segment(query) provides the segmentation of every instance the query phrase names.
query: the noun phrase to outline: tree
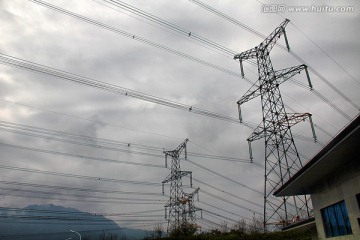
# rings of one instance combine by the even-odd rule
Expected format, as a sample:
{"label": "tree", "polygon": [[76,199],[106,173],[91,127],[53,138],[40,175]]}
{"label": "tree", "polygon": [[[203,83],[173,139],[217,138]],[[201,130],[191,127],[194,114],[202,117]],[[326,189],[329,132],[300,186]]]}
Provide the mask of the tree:
{"label": "tree", "polygon": [[251,221],[248,225],[248,230],[250,234],[255,233],[260,233],[264,231],[264,228],[263,223],[261,219],[262,218],[256,218],[254,215],[252,222]]}
{"label": "tree", "polygon": [[156,224],[153,228],[153,234],[155,239],[157,238],[161,238],[164,232],[163,227],[164,226],[160,223]]}
{"label": "tree", "polygon": [[245,220],[243,219],[240,220],[233,225],[232,231],[234,231],[240,234],[244,234],[247,233],[248,229],[247,231],[247,224]]}
{"label": "tree", "polygon": [[221,225],[220,230],[222,233],[227,233],[229,231],[228,222],[227,221],[223,221],[219,224]]}
{"label": "tree", "polygon": [[186,223],[186,222],[182,224],[181,223],[180,227],[176,228],[171,231],[169,235],[172,236],[189,236],[194,234],[197,230],[197,226],[194,224]]}
{"label": "tree", "polygon": [[118,240],[118,235],[116,234],[102,232],[99,237],[100,240]]}

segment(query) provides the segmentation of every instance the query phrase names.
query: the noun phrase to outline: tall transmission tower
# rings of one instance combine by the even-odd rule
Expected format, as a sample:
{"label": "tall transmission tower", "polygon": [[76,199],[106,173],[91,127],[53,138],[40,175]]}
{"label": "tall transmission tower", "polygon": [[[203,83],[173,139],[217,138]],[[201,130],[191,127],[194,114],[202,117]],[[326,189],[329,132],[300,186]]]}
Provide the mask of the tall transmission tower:
{"label": "tall transmission tower", "polygon": [[[198,194],[199,188],[195,189],[192,193],[184,193],[182,186],[182,177],[189,175],[190,177],[190,186],[192,187],[192,171],[181,171],[180,164],[180,154],[184,151],[185,155],[185,159],[187,159],[187,151],[186,146],[188,139],[184,140],[177,148],[171,151],[164,151],[165,157],[165,165],[167,168],[167,160],[169,155],[172,159],[171,164],[171,171],[169,175],[162,181],[163,191],[162,189],[164,195],[164,184],[170,182],[170,198],[168,202],[165,206],[165,216],[168,220],[168,224],[167,231],[171,232],[175,230],[179,230],[185,227],[190,225],[195,226],[196,217],[195,214],[196,211],[201,210],[194,206],[194,202],[193,198],[195,194]],[[168,207],[169,208],[168,215],[167,212]]]}
{"label": "tall transmission tower", "polygon": [[312,208],[309,196],[304,195],[300,196],[276,198],[272,196],[274,191],[282,185],[296,172],[302,167],[302,163],[292,135],[291,128],[294,125],[309,118],[314,138],[316,142],[315,133],[310,113],[288,113],[286,112],[279,88],[280,84],[286,81],[303,70],[305,70],[309,85],[312,90],[312,87],[306,65],[301,65],[280,70],[274,71],[270,57],[270,52],[282,34],[284,36],[288,52],[290,49],[286,35],[285,28],[289,21],[287,18],[262,42],[256,47],[241,53],[234,56],[234,59],[238,59],[240,63],[241,74],[244,78],[243,64],[243,60],[256,59],[258,67],[258,79],[237,103],[238,105],[240,123],[242,120],[241,105],[259,96],[261,97],[262,111],[262,123],[257,126],[254,131],[247,140],[249,144],[250,159],[253,160],[251,142],[265,137],[265,173],[264,196],[264,231],[268,226],[273,224],[278,227],[282,227],[288,225],[293,219],[304,218],[309,218],[312,214]]}

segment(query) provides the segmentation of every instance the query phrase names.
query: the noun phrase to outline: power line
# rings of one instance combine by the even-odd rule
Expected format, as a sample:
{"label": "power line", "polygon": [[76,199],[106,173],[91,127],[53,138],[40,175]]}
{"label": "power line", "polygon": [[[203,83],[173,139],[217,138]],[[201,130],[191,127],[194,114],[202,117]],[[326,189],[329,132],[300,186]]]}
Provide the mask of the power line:
{"label": "power line", "polygon": [[[314,128],[315,126],[316,130],[319,130],[324,133],[329,137],[331,138],[334,136],[331,134],[323,128],[318,125],[314,124]],[[308,109],[307,107],[298,102],[297,101],[297,100],[286,94],[284,94],[292,100],[296,102],[303,107],[303,108]],[[298,112],[295,109],[285,104],[284,105],[284,106],[293,112]],[[322,120],[326,122],[330,125],[332,125],[328,123],[326,119],[322,118],[318,115],[315,117],[318,117],[322,119]],[[309,121],[307,118],[306,121]],[[334,128],[336,127],[331,126]]]}
{"label": "power line", "polygon": [[229,16],[206,4],[200,1],[196,0],[188,0],[191,2],[205,9],[210,12],[211,12],[228,21],[248,31],[262,39],[266,38],[267,37],[254,29],[248,26]]}
{"label": "power line", "polygon": [[[214,8],[198,0],[189,0],[189,1],[194,3],[203,8],[215,14],[236,25],[263,39],[267,38],[267,37],[254,29],[250,27],[231,17],[230,17]],[[307,65],[310,71],[314,74],[322,81],[333,90],[347,102],[351,105],[358,110],[360,110],[360,107],[356,104],[350,99],[331,83],[323,76],[317,71],[305,62],[302,58],[292,51],[290,51],[290,54],[300,62]],[[288,49],[284,46],[280,44],[275,44],[283,50],[288,51]],[[351,119],[350,117],[346,119]]]}
{"label": "power line", "polygon": [[92,213],[77,211],[64,211],[54,210],[40,209],[25,207],[27,208],[10,208],[0,207],[0,211],[13,212],[31,212],[48,214],[69,215],[79,216],[83,215],[94,216],[129,216],[137,215],[141,216],[148,213],[161,212],[163,212],[163,209],[152,210],[138,211],[133,212],[113,213],[115,212],[107,213],[102,213],[98,212],[96,213]]}
{"label": "power line", "polygon": [[37,64],[33,62],[28,61],[0,53],[0,60],[2,64],[25,69],[31,71],[55,77],[87,86],[118,94],[125,96],[136,98],[142,100],[169,107],[213,118],[229,122],[234,123],[240,124],[250,128],[254,127],[253,124],[246,122],[240,123],[238,119],[233,117],[230,117],[220,114],[188,105],[179,103],[169,100],[136,91],[111,84],[103,82],[67,72]]}
{"label": "power line", "polygon": [[64,139],[51,136],[42,135],[33,133],[26,131],[18,131],[18,130],[2,128],[0,126],[0,131],[2,131],[14,133],[23,135],[28,136],[45,139],[54,141],[67,143],[76,145],[80,145],[88,147],[96,148],[104,150],[111,150],[113,151],[127,153],[132,154],[136,154],[145,156],[156,157],[163,157],[159,154],[154,154],[154,153],[138,151],[130,150],[130,148],[126,149],[122,149],[118,147],[111,147],[94,143],[89,143],[72,140]]}
{"label": "power line", "polygon": [[[80,15],[58,7],[39,0],[28,0],[61,13],[78,19],[94,25],[111,31],[126,37],[131,37],[131,38],[152,46],[166,51],[171,53],[185,58],[194,61],[198,63],[220,71],[231,75],[236,77],[240,77],[241,75],[237,73],[210,63],[200,59],[184,53],[178,51],[159,44],[140,37],[134,35],[110,26]],[[341,114],[348,119],[352,118],[348,116],[339,108],[333,108]],[[342,98],[343,96],[350,101],[352,101],[348,98],[338,90],[334,89],[336,91],[341,94]],[[243,77],[243,79],[250,84],[254,84],[248,79]],[[336,106],[330,101],[326,101],[331,107]],[[322,96],[321,100],[327,99],[325,96],[321,95]],[[316,96],[320,96],[320,93],[317,93]],[[167,25],[172,25],[168,21]],[[192,108],[191,105],[188,109]],[[313,69],[310,66],[309,69]],[[286,49],[285,47],[282,48]],[[317,74],[319,73],[314,73]]]}
{"label": "power line", "polygon": [[226,180],[242,187],[259,194],[261,195],[263,194],[262,192],[248,186],[244,184],[234,180],[228,177],[210,169],[201,165],[198,163],[196,163],[191,160],[187,159],[187,162],[191,163],[191,164],[196,166],[204,170],[217,176]]}
{"label": "power line", "polygon": [[[295,53],[292,51],[290,51],[290,54],[296,59],[303,64],[307,65],[310,71],[326,84],[329,87],[345,100],[348,103],[359,111],[360,111],[360,107],[356,104],[348,97],[343,93],[334,85],[323,76],[316,70],[310,66],[307,62]],[[314,95],[318,95],[317,96],[321,93],[318,93]],[[351,118],[347,120],[349,120],[353,119],[350,117],[348,118]]]}
{"label": "power line", "polygon": [[[244,184],[228,177],[210,169],[192,161],[188,159],[186,159],[188,160],[183,162],[188,162],[202,170],[203,170],[206,172],[221,178],[227,180],[227,181],[235,184],[236,185],[240,186],[258,194],[263,195],[263,193],[262,192]],[[267,197],[270,198],[274,201],[279,201],[278,199],[272,196]],[[292,205],[291,203],[288,204],[294,207],[296,205]]]}
{"label": "power line", "polygon": [[214,206],[214,205],[207,203],[203,201],[200,201],[200,203],[208,206],[213,208],[227,213],[233,215],[237,217],[240,217],[244,219],[251,220],[250,218],[240,215],[230,211],[228,211],[222,208]]}
{"label": "power line", "polygon": [[[146,101],[165,106],[181,110],[216,119],[238,124],[243,125],[251,129],[255,129],[256,124],[244,121],[240,122],[237,118],[231,117],[188,105],[161,98],[122,87],[110,84],[93,79],[74,74],[64,71],[58,69],[52,68],[29,61],[4,54],[0,54],[0,61],[2,64],[25,69],[31,71],[55,77],[87,86],[118,94],[135,98]],[[301,139],[307,141],[313,142],[312,138],[306,137],[299,135],[295,135]]]}
{"label": "power line", "polygon": [[52,189],[61,190],[72,191],[83,192],[96,193],[111,194],[115,194],[136,195],[157,196],[163,196],[163,195],[159,193],[149,192],[129,191],[123,191],[111,189],[97,189],[89,188],[71,187],[55,185],[43,184],[39,184],[26,182],[10,181],[6,181],[0,180],[0,184],[11,185],[16,186],[38,188]]}
{"label": "power line", "polygon": [[[119,213],[93,213],[81,212],[74,209],[74,211],[59,211],[39,209],[23,208],[0,208],[0,222],[8,223],[15,222],[11,220],[18,219],[24,219],[24,221],[15,220],[17,224],[21,223],[34,224],[58,224],[56,225],[66,224],[66,222],[70,222],[76,225],[111,225],[115,223],[111,222],[112,221],[128,223],[135,222],[159,222],[163,221],[155,219],[163,216],[164,215],[155,215],[152,213],[161,212],[164,210],[153,210]],[[105,218],[103,216],[111,216],[111,219]]]}
{"label": "power line", "polygon": [[221,228],[224,226],[220,224],[207,219],[203,217],[204,218],[199,219],[200,221],[209,223],[210,224],[213,226],[216,226]]}
{"label": "power line", "polygon": [[[136,36],[123,31],[98,22],[80,15],[71,12],[60,8],[42,1],[36,0],[29,0],[49,8],[71,16],[90,23],[95,25],[99,27],[102,27],[108,30],[115,32],[124,36],[131,37],[135,40]],[[226,72],[234,76],[240,76],[236,73],[231,71],[217,66],[199,59],[195,58],[191,56],[155,43],[142,38],[139,39],[143,40],[147,40],[147,44],[157,47],[175,54],[189,59],[216,69],[221,71]],[[317,96],[331,107],[338,112],[347,119],[352,119],[348,115],[333,103],[324,96],[317,92],[315,95]],[[248,83],[252,84],[251,80],[244,78]],[[341,96],[346,97],[345,94]],[[169,25],[169,22],[166,23]]]}
{"label": "power line", "polygon": [[[40,233],[22,234],[3,235],[0,235],[1,239],[15,239],[20,238],[18,239],[31,238],[35,238],[39,239],[39,237],[50,236],[57,236],[60,234],[69,234],[69,231],[65,232],[53,232],[49,233],[49,232]],[[82,231],[80,232],[84,234],[93,233],[107,231],[118,231],[122,229],[120,228],[106,228],[104,229],[84,231]]]}
{"label": "power line", "polygon": [[[207,168],[205,168],[191,161],[190,162],[197,166],[202,168],[209,172],[210,172],[219,177],[219,176],[223,178],[225,177]],[[12,169],[25,171],[29,171],[29,169],[26,169],[12,168],[8,166],[0,166],[0,167],[8,169]],[[250,188],[246,186],[245,185],[235,181],[227,177],[225,179],[230,181],[235,182],[238,184],[240,184],[244,187]],[[65,174],[61,174],[52,172],[39,172],[41,173],[45,173],[55,175],[61,175],[63,176]],[[40,151],[36,149],[33,149],[25,148],[26,151],[27,150],[31,150]],[[65,153],[61,153],[53,152],[53,151],[49,153],[58,154],[63,154]],[[78,157],[84,158],[84,156],[78,155],[75,156]],[[33,170],[32,168],[31,172],[38,172],[40,171]],[[97,180],[97,178],[93,178],[91,179]],[[245,201],[247,199],[240,198]],[[24,149],[21,145],[21,149]],[[66,176],[69,176],[69,174],[66,174]],[[43,151],[43,150],[39,150],[41,151]],[[105,180],[103,179],[101,179],[101,180]],[[75,176],[78,177],[80,176]],[[250,189],[253,190],[255,189]],[[85,158],[87,158],[86,156]],[[99,179],[100,181],[100,177]],[[132,181],[131,183],[133,183]],[[248,200],[247,202],[249,202]]]}
{"label": "power line", "polygon": [[[165,20],[157,17],[151,14],[145,12],[137,8],[123,2],[119,1],[107,0],[102,0],[104,1],[135,14],[158,24],[164,26],[189,37],[192,37],[200,41],[202,41],[205,39],[204,43],[211,43],[207,46],[213,47],[218,50],[223,50],[224,53],[232,54],[230,55],[235,56],[236,52],[211,41],[202,37],[193,32],[185,29]],[[336,110],[341,113],[345,118],[350,119],[345,112],[344,112],[330,101],[324,101],[328,100],[322,96],[319,96],[322,100],[329,104]],[[308,87],[303,85],[295,80],[291,80],[295,83],[307,89]],[[266,38],[266,36],[258,33],[259,37]],[[249,61],[252,65],[256,66],[256,63],[252,62],[253,61]],[[250,30],[254,33],[257,33],[255,30]],[[246,79],[250,84],[251,80]],[[319,95],[318,91],[315,95]],[[287,50],[286,49],[283,45],[283,49]],[[235,21],[234,19],[231,21]]]}
{"label": "power line", "polygon": [[157,43],[141,37],[113,27],[75,13],[61,8],[51,4],[38,0],[28,0],[30,1],[48,8],[61,13],[77,19],[105,29],[111,31],[115,33],[143,43],[162,50],[187,59],[203,65],[233,76],[236,77],[240,77],[239,73],[224,68],[203,60],[195,57],[173,49]]}
{"label": "power line", "polygon": [[204,212],[218,217],[228,220],[233,222],[237,222],[237,220],[227,217],[221,215],[210,211],[209,210],[203,209]]}
{"label": "power line", "polygon": [[[32,130],[36,132],[44,132],[51,135],[67,135],[67,133],[63,132],[55,131],[47,129],[41,128],[39,128],[32,126],[20,124],[16,124],[3,121],[0,121],[0,125],[9,126],[15,127],[21,129],[28,129]],[[29,172],[33,172],[40,173],[37,171],[33,169],[22,169],[6,166],[1,166],[0,164],[0,168],[20,170]],[[86,136],[80,136],[73,134],[68,134],[71,136],[82,138],[84,138],[88,140],[97,140],[94,138],[90,138]],[[114,145],[117,141],[111,141],[104,139],[100,139],[100,141],[109,142],[113,143]],[[160,149],[159,148],[149,147],[150,146],[141,145],[142,149],[143,148]],[[59,175],[63,176],[64,174],[62,174],[51,172],[50,174],[53,174]],[[189,153],[191,155],[198,156],[201,154],[193,154]],[[99,178],[94,177],[90,179],[96,180]],[[236,197],[242,200],[246,201],[246,199],[245,199],[238,197]],[[212,155],[205,155],[205,157],[211,156]],[[69,176],[69,174],[67,174],[64,176]],[[50,173],[49,172],[45,172],[46,173],[48,174]],[[146,181],[145,184],[149,184]],[[233,193],[232,196],[236,196]],[[135,182],[131,182],[129,183],[133,183]],[[39,172],[42,173],[44,173],[44,172]],[[197,181],[201,182],[200,180]],[[206,184],[209,186],[211,185]],[[104,149],[104,147],[101,148]],[[127,142],[126,145],[127,147]],[[75,176],[78,177],[80,176]]]}
{"label": "power line", "polygon": [[[91,197],[83,195],[77,196],[75,197],[82,197],[99,199],[101,200],[92,200],[81,198],[83,199],[75,198],[60,198],[61,195],[54,193],[31,190],[21,190],[24,191],[20,194],[16,194],[8,192],[7,194],[0,193],[0,196],[9,196],[21,198],[32,198],[37,199],[54,200],[63,201],[61,202],[67,201],[80,202],[97,203],[112,204],[116,203],[117,204],[122,203],[120,204],[139,205],[137,204],[143,205],[158,204],[162,205],[166,202],[161,202],[161,200],[152,202],[145,201],[141,202],[137,202],[133,200],[122,200],[116,199],[111,201],[109,200],[105,200],[101,197],[94,197],[96,196]],[[26,195],[22,193],[28,192],[34,194],[36,195]],[[41,196],[38,194],[42,194],[53,195],[51,196]],[[12,189],[12,191],[20,191],[17,189]],[[69,194],[63,194],[64,196]]]}
{"label": "power line", "polygon": [[0,101],[17,105],[28,108],[50,113],[53,114],[64,116],[66,117],[80,120],[104,125],[128,130],[135,131],[143,133],[148,134],[174,139],[179,139],[179,138],[162,134],[137,129],[123,126],[111,123],[101,121],[97,121],[95,120],[82,117],[65,113],[55,111],[35,106],[18,102],[10,101],[11,100],[0,99]]}
{"label": "power line", "polygon": [[[313,40],[310,37],[310,36],[300,29],[295,23],[291,22],[289,23],[292,25],[300,32],[312,43],[332,61],[355,82],[359,85],[360,85],[360,81],[358,80],[353,76],[342,66],[322,48],[321,48],[319,44],[318,44]],[[263,6],[265,5],[265,4],[258,0],[255,0]],[[285,19],[278,11],[277,13],[278,15],[284,19]]]}
{"label": "power line", "polygon": [[83,155],[74,154],[70,153],[54,151],[50,150],[35,148],[18,145],[0,142],[0,146],[14,148],[24,150],[37,152],[51,154],[69,157],[91,160],[106,162],[124,164],[139,166],[147,167],[164,168],[162,165],[149,164],[145,163],[135,162],[131,162],[127,161],[110,159],[104,158],[94,157]]}
{"label": "power line", "polygon": [[[49,220],[72,221],[76,221],[77,224],[83,224],[100,223],[108,220],[100,219],[97,218],[104,216],[102,215],[91,215],[88,213],[79,212],[59,211],[40,210],[34,209],[22,209],[14,208],[8,209],[4,208],[0,208],[0,210],[11,211],[20,211],[21,213],[26,212],[43,213],[47,215],[13,215],[9,218],[13,219],[16,218],[22,219],[23,218],[27,220]],[[145,219],[128,219],[130,218],[125,219],[117,218],[115,219],[113,218],[110,220],[119,222],[120,221],[130,222],[159,221],[152,219],[147,220]],[[208,213],[221,218],[233,221],[237,221],[221,215],[207,210],[204,211]],[[55,194],[46,192],[25,190],[25,192],[30,192],[38,194]],[[114,216],[119,216],[124,217],[124,214],[118,213],[114,214],[108,214]],[[153,217],[153,215],[139,215],[138,217]],[[162,210],[153,210],[151,211],[142,211],[147,213],[152,212],[158,212]],[[1,215],[0,213],[0,218],[9,217],[8,215]],[[63,194],[66,196],[79,196],[75,195]],[[137,217],[136,216],[131,215],[128,217]],[[205,204],[213,207],[215,206],[208,204]],[[46,222],[47,224],[51,224],[51,222]],[[163,215],[155,215],[158,217]],[[18,191],[24,191],[23,189]],[[68,217],[65,215],[71,215]],[[48,214],[53,214],[49,216]],[[247,218],[242,216],[240,217]],[[15,191],[14,189],[11,190]]]}
{"label": "power line", "polygon": [[[115,223],[108,221],[110,220],[102,216],[89,215],[87,216],[78,216],[70,215],[72,216],[50,215],[38,215],[30,214],[32,215],[20,214],[9,215],[5,214],[0,214],[0,219],[7,219],[8,222],[14,219],[22,219],[30,221],[38,220],[43,221],[48,221],[46,224],[52,223],[50,221],[54,221],[54,224],[59,221],[66,222],[74,222],[74,224],[97,224],[95,223],[112,225]],[[123,221],[133,222],[144,221],[158,221],[154,218],[157,218],[164,217],[161,215],[150,215],[146,216],[140,216],[146,218],[142,219],[137,219],[138,216],[130,218],[114,218],[110,221],[122,222]],[[148,218],[152,218],[154,219],[146,219]]]}
{"label": "power line", "polygon": [[[76,175],[68,174],[53,172],[45,171],[41,171],[33,169],[27,169],[8,166],[0,165],[0,168],[15,170],[22,171],[39,173],[60,176],[82,178],[94,180],[105,181],[110,180],[111,182],[115,181],[119,181],[123,182],[124,180],[107,179],[94,177]],[[56,189],[64,189],[68,190],[75,189],[77,188],[68,188],[56,186],[53,186],[39,185],[40,186]],[[153,184],[146,182],[142,182],[126,181],[127,183],[138,184],[142,184],[149,185],[147,184],[155,185],[155,183]],[[216,196],[203,190],[206,194],[217,198],[224,201],[229,202],[228,200]],[[79,189],[77,190],[86,191],[95,191],[97,190],[87,189]],[[240,205],[235,204],[238,207],[251,211],[251,210]],[[38,186],[38,185],[28,184],[26,184],[26,185],[31,186]],[[214,173],[216,172],[206,168],[206,170],[211,171]],[[19,183],[16,185],[25,185],[25,184],[19,184]],[[215,174],[218,176],[222,176],[223,175]],[[246,199],[240,198],[245,201]],[[225,178],[228,180],[231,178]],[[235,203],[230,202],[231,204]],[[2,183],[1,180],[0,183]]]}
{"label": "power line", "polygon": [[[148,186],[158,186],[162,185],[160,183],[156,183],[139,181],[135,181],[116,179],[111,179],[99,177],[79,175],[75,175],[66,173],[54,172],[40,170],[36,169],[22,168],[11,166],[0,165],[0,169],[5,169],[10,170],[27,172],[34,173],[49,175],[66,177],[73,178],[77,178],[97,181],[114,182],[129,184],[132,184]],[[257,206],[261,206],[252,201],[250,201],[244,198],[240,197],[236,195],[220,189],[212,185],[206,183],[198,179],[194,178],[192,179],[206,186],[222,192],[239,199]],[[229,201],[229,200],[219,197],[215,195],[216,198],[220,200],[224,201],[241,208],[244,208],[243,206]],[[214,194],[212,194],[203,189],[201,189],[201,191],[210,196],[214,197]],[[247,210],[250,211],[249,209],[245,208]],[[51,188],[50,186],[47,187]]]}
{"label": "power line", "polygon": [[[96,21],[60,8],[56,6],[37,0],[32,0],[39,4],[49,8],[71,16],[90,23],[94,24],[94,22],[96,26],[109,26],[105,29],[109,30],[110,26],[100,23]],[[175,29],[181,29],[182,32],[187,34],[189,31],[182,28],[162,19],[156,17],[156,16],[146,13],[139,9],[133,10],[137,8],[135,8],[128,4],[116,2],[124,8],[127,9],[133,9],[131,10],[137,12],[141,11],[143,13],[139,14],[143,17],[149,15],[149,17],[153,21],[165,24],[166,27],[172,28],[171,25]],[[349,120],[352,118],[346,114],[342,109],[336,106],[333,102],[329,100],[324,96],[315,90],[314,91],[315,95],[317,96],[331,107],[338,112],[343,116]],[[166,47],[171,53],[177,52],[177,55],[184,57],[185,54],[189,57],[194,58],[194,57]],[[239,74],[229,70],[225,70],[230,74],[239,76]],[[248,79],[243,77],[248,83],[252,84],[252,82]],[[308,88],[305,87],[301,83],[296,84],[306,89]],[[117,33],[121,32],[123,36],[124,31],[117,29]],[[135,35],[129,34],[124,34],[128,36],[132,35],[134,40]],[[220,70],[218,69],[222,67],[219,67],[214,65],[216,69]],[[213,45],[221,46],[221,45],[213,43]],[[295,83],[295,80],[289,80]],[[196,37],[198,38],[205,39],[202,37]],[[256,65],[256,62],[251,64]],[[191,105],[188,109],[192,108]],[[199,36],[196,33],[195,36]],[[225,49],[225,47],[221,47]],[[201,61],[203,60],[197,59]],[[282,48],[286,49],[285,47]],[[230,50],[233,52],[235,51]]]}
{"label": "power line", "polygon": [[92,176],[80,175],[67,173],[48,171],[36,169],[28,168],[24,168],[13,166],[0,165],[0,169],[4,169],[16,171],[20,171],[30,173],[42,174],[47,175],[63,177],[70,178],[84,179],[89,180],[107,182],[115,183],[128,184],[144,185],[149,186],[161,186],[161,183],[153,182],[135,181],[131,180],[117,179],[94,176]]}
{"label": "power line", "polygon": [[[28,193],[32,193],[38,195],[38,194],[43,195],[61,196],[61,197],[65,196],[66,197],[75,197],[85,199],[100,199],[100,201],[107,200],[113,200],[122,202],[123,201],[131,201],[136,204],[138,201],[138,203],[143,202],[149,203],[153,202],[156,203],[160,202],[161,203],[165,203],[165,201],[160,199],[152,199],[138,198],[120,197],[98,196],[90,195],[72,194],[66,193],[60,192],[62,193],[56,192],[51,192],[36,190],[31,190],[15,188],[3,187],[0,188],[0,189],[10,191],[12,195],[13,192]],[[35,187],[37,186],[33,186],[31,187]],[[63,199],[66,200],[68,199]]]}
{"label": "power line", "polygon": [[228,203],[235,206],[247,211],[251,212],[252,213],[256,213],[260,214],[262,213],[258,212],[257,211],[243,206],[232,202],[227,199],[220,197],[217,195],[211,193],[202,189],[200,189],[201,192],[207,195],[220,200],[224,202]]}
{"label": "power line", "polygon": [[[197,34],[191,31],[178,26],[170,22],[143,11],[126,3],[120,1],[108,0],[102,0],[120,8],[130,12],[136,15],[163,26],[183,35],[187,36],[187,38],[191,37],[198,41],[205,44],[210,47],[212,47],[216,50],[220,50],[229,55],[234,56],[236,52],[218,44],[212,41],[200,36]],[[317,96],[335,110],[339,112],[343,116],[349,120],[351,119],[342,109],[337,107],[334,103],[330,101],[324,96],[315,90],[314,89],[314,94]],[[254,29],[246,28],[246,25],[240,25],[243,27],[262,38],[266,38],[266,36],[259,33]],[[301,82],[297,82],[294,78],[292,82],[308,90],[308,87],[301,84]],[[285,46],[283,46],[277,43],[282,49],[286,50]],[[256,66],[256,63],[248,60],[252,65]],[[251,83],[250,79],[244,78],[249,83]],[[234,19],[230,18],[232,22],[238,22]],[[228,16],[224,15],[225,18],[229,20]],[[318,128],[322,131],[324,129]],[[220,12],[217,12],[220,16]],[[111,7],[106,5],[104,6]],[[331,135],[328,136],[332,137]]]}
{"label": "power line", "polygon": [[[150,146],[128,142],[123,142],[101,138],[97,138],[88,136],[75,134],[62,131],[58,131],[34,126],[14,123],[0,120],[0,131],[10,132],[23,135],[51,140],[73,144],[102,149],[134,154],[138,154],[153,157],[163,157],[162,152],[167,149],[158,147]],[[244,159],[224,156],[204,154],[203,153],[187,152],[188,156],[225,161],[236,162],[249,162],[249,159]],[[136,149],[146,150],[148,152],[138,151],[134,151],[133,148]],[[72,138],[77,140],[70,140],[66,138]],[[63,137],[65,138],[54,137],[59,136]],[[111,146],[106,146],[109,144]]]}
{"label": "power line", "polygon": [[236,52],[221,45],[201,36],[193,32],[183,28],[179,26],[168,21],[146,12],[142,10],[124,2],[117,0],[103,0],[103,1],[136,15],[147,20],[169,29],[178,34],[183,35],[187,37],[195,40],[201,44],[208,46],[216,50],[226,53],[233,56]]}
{"label": "power line", "polygon": [[291,21],[290,23],[297,29],[311,42],[317,47],[332,61],[341,69],[356,83],[359,85],[360,85],[360,81],[356,79],[342,66],[332,57],[322,48],[314,41],[303,31],[293,23]]}
{"label": "power line", "polygon": [[[236,198],[240,200],[244,201],[248,203],[256,206],[262,208],[262,206],[261,205],[249,200],[242,197],[240,197],[232,193],[231,193],[219,188],[198,179],[193,177],[193,180],[200,183],[205,186],[209,187],[218,191],[224,193],[228,195]],[[202,188],[201,191],[204,191]],[[252,209],[251,211],[253,211]]]}
{"label": "power line", "polygon": [[[294,78],[290,79],[288,81],[304,89],[309,90],[317,97],[345,118],[349,120],[353,119],[332,101],[328,98],[315,89],[311,88],[307,85],[302,82],[297,80]],[[246,60],[244,61],[249,62],[254,66],[256,66],[256,62],[254,62],[251,60]],[[250,72],[251,72],[255,74],[255,72],[250,69],[249,68]],[[283,94],[291,98],[288,94],[285,93]],[[288,108],[290,108],[288,105],[284,105]],[[298,112],[296,111],[294,110],[294,112]],[[321,128],[316,127],[319,129]],[[244,78],[246,78],[245,75]],[[295,100],[294,100],[294,101],[298,102]]]}

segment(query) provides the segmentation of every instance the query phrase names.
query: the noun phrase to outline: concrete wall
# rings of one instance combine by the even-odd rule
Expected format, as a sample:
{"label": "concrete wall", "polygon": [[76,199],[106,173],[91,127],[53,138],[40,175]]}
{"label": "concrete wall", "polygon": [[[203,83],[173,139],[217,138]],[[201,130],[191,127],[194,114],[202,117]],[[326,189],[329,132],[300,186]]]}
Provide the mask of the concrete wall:
{"label": "concrete wall", "polygon": [[317,184],[313,191],[317,193],[311,195],[315,214],[316,226],[319,239],[326,239],[326,237],[322,220],[320,209],[331,205],[340,201],[345,200],[345,204],[348,212],[353,234],[340,237],[332,237],[333,240],[344,239],[353,239],[360,240],[360,229],[358,221],[360,217],[360,212],[356,197],[356,194],[360,193],[360,158],[355,160],[344,166],[335,173]]}

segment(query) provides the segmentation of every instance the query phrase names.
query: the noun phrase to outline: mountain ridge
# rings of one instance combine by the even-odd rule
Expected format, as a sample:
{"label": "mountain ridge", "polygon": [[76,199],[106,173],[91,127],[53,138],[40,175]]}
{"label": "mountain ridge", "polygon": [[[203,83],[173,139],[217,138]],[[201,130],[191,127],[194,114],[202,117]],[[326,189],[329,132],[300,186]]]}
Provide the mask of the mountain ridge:
{"label": "mountain ridge", "polygon": [[84,239],[86,236],[93,240],[99,239],[99,235],[105,233],[110,233],[118,236],[119,238],[125,236],[129,239],[142,239],[150,233],[145,230],[138,229],[122,228],[112,220],[98,214],[85,212],[72,208],[50,204],[44,205],[32,205],[22,208],[0,208],[0,239],[42,239],[63,240],[71,237],[76,240],[77,235],[69,230],[74,230],[80,233]]}

